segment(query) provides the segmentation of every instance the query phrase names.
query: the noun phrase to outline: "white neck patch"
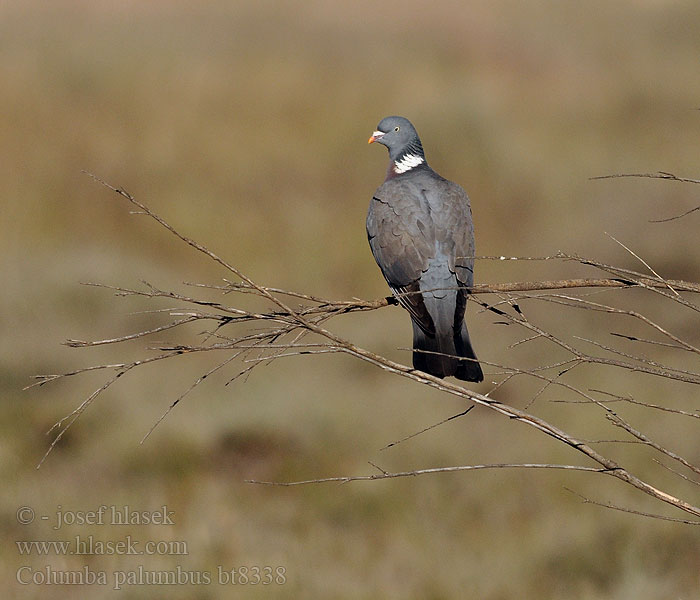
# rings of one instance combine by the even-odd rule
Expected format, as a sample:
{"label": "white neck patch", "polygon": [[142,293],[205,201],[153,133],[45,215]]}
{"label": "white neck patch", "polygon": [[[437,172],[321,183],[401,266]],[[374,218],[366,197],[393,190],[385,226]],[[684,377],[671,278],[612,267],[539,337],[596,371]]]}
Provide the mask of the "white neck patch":
{"label": "white neck patch", "polygon": [[412,154],[408,154],[399,161],[395,162],[394,167],[395,172],[399,174],[404,173],[421,164],[424,162],[424,158],[420,156]]}

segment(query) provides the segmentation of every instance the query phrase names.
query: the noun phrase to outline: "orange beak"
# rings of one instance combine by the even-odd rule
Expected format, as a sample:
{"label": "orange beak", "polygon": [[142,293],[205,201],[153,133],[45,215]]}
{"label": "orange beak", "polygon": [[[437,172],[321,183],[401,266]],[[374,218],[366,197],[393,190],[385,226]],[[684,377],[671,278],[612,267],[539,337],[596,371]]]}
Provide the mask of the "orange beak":
{"label": "orange beak", "polygon": [[374,143],[382,137],[384,136],[384,132],[378,131],[374,131],[372,135],[368,140],[368,144]]}

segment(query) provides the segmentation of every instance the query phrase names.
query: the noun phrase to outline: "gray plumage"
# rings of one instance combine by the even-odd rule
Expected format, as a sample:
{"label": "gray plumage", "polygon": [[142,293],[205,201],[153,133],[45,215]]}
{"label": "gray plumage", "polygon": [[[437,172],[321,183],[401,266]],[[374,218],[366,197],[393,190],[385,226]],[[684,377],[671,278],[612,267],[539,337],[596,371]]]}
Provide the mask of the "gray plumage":
{"label": "gray plumage", "polygon": [[483,373],[472,348],[464,319],[468,292],[464,288],[473,286],[474,236],[469,198],[460,186],[443,178],[428,166],[417,131],[406,118],[393,116],[382,120],[370,140],[385,145],[389,151],[390,162],[385,181],[376,191],[370,203],[367,219],[367,233],[373,255],[398,302],[410,313],[413,325],[414,341],[413,364],[415,368],[439,377],[454,376],[462,380],[478,382],[483,380]]}

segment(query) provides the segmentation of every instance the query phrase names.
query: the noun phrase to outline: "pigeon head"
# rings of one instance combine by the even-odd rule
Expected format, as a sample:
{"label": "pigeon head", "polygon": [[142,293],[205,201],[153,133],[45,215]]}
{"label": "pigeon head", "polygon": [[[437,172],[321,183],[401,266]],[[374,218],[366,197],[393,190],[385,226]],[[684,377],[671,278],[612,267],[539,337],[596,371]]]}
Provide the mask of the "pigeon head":
{"label": "pigeon head", "polygon": [[390,116],[381,120],[370,138],[368,143],[378,142],[388,148],[390,158],[394,164],[394,170],[398,173],[403,173],[425,162],[425,157],[421,142],[414,127],[408,119],[398,116]]}

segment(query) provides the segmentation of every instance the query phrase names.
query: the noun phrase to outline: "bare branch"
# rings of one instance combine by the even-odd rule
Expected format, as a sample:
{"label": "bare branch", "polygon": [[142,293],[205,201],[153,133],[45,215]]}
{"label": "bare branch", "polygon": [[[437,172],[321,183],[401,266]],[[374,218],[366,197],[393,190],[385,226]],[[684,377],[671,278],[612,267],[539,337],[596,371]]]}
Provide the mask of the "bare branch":
{"label": "bare branch", "polygon": [[679,462],[696,473],[700,475],[700,468],[692,464],[682,457],[650,439],[641,432],[635,429],[625,421],[618,415],[612,411],[609,411],[608,418],[617,426],[622,428],[626,431],[645,444],[655,449],[669,457]]}
{"label": "bare branch", "polygon": [[603,390],[589,389],[589,391],[613,396],[617,400],[626,402],[653,409],[695,418],[700,418],[700,411],[694,413],[672,408],[636,400],[632,397],[615,395]]}
{"label": "bare branch", "polygon": [[641,262],[659,281],[663,283],[677,296],[679,295],[653,268],[643,259],[631,249],[611,235],[606,232],[606,235],[622,247],[629,253]]}
{"label": "bare branch", "polygon": [[[98,182],[127,200],[142,214],[150,217],[180,240],[202,253],[240,280],[219,285],[189,283],[195,295],[199,287],[217,291],[228,297],[237,293],[252,294],[265,302],[266,308],[259,311],[247,310],[198,297],[159,289],[144,281],[144,290],[100,285],[121,295],[148,298],[166,298],[178,305],[169,311],[177,320],[133,334],[93,342],[71,341],[72,345],[82,347],[120,343],[168,330],[180,331],[180,326],[202,320],[210,325],[201,342],[157,344],[158,355],[132,362],[83,368],[65,374],[40,376],[36,385],[95,369],[116,369],[117,373],[56,425],[61,430],[48,450],[47,455],[65,432],[99,395],[125,373],[138,366],[188,353],[225,351],[227,357],[198,378],[174,401],[146,435],[186,396],[209,376],[239,358],[244,366],[229,382],[248,375],[257,366],[283,357],[329,353],[344,353],[378,367],[385,371],[469,402],[469,409],[386,446],[390,447],[465,414],[476,404],[523,424],[560,442],[593,462],[595,466],[562,465],[533,463],[468,465],[390,473],[373,464],[379,472],[372,475],[337,477],[285,483],[259,482],[274,485],[297,485],[330,481],[341,482],[381,479],[447,472],[500,468],[559,469],[602,473],[616,478],[646,494],[690,514],[700,517],[700,508],[639,478],[618,462],[592,448],[591,443],[528,411],[534,401],[545,394],[560,394],[553,401],[566,401],[563,392],[575,394],[583,402],[598,405],[615,424],[624,428],[641,443],[693,469],[691,464],[636,430],[599,400],[568,382],[569,373],[583,364],[604,365],[610,368],[648,374],[693,385],[700,385],[700,373],[665,365],[664,361],[632,355],[590,340],[595,345],[622,358],[592,355],[576,347],[577,341],[564,339],[528,317],[527,301],[548,301],[562,310],[584,309],[619,317],[632,317],[669,341],[665,344],[699,354],[700,349],[637,311],[618,308],[571,294],[530,294],[526,292],[542,292],[578,288],[641,289],[700,313],[700,308],[680,294],[700,292],[700,284],[664,279],[643,260],[651,275],[604,264],[597,261],[563,253],[550,257],[495,257],[499,260],[554,260],[571,261],[603,271],[609,277],[594,279],[576,279],[475,285],[470,291],[473,299],[485,309],[497,315],[502,322],[523,329],[526,337],[512,346],[537,341],[556,350],[557,358],[544,365],[521,368],[485,360],[480,362],[502,369],[501,378],[487,395],[429,375],[358,346],[328,329],[326,325],[331,319],[350,312],[380,309],[396,303],[392,297],[368,301],[358,299],[335,301],[308,294],[260,285],[206,247],[182,234],[128,193],[91,175]],[[505,385],[524,377],[537,379],[542,385],[523,410],[494,398]],[[478,298],[483,294],[497,294],[497,302],[492,304]],[[663,408],[679,415],[697,416],[692,413]],[[302,306],[290,307],[289,301],[301,301]]]}
{"label": "bare branch", "polygon": [[584,504],[590,504],[623,512],[640,516],[690,525],[700,525],[700,521],[687,520],[669,517],[663,515],[644,512],[618,506],[611,503],[592,500],[566,487],[564,489],[581,498]]}
{"label": "bare branch", "polygon": [[465,410],[440,421],[396,441],[388,444],[381,448],[380,451],[388,449],[408,440],[446,423],[455,419],[463,416],[470,412],[474,407],[474,404]]}
{"label": "bare branch", "polygon": [[653,459],[655,463],[659,464],[661,466],[665,469],[671,472],[685,480],[697,486],[700,486],[700,481],[695,480],[672,468],[666,465],[657,459]]}
{"label": "bare branch", "polygon": [[171,329],[190,322],[203,318],[201,315],[191,315],[186,318],[161,326],[148,330],[115,338],[93,341],[74,340],[70,339],[65,341],[64,344],[70,347],[84,347],[118,343],[124,341],[136,339]]}
{"label": "bare branch", "polygon": [[[645,178],[662,179],[688,183],[699,184],[700,180],[680,177],[670,173],[661,171],[656,173],[619,174],[600,176],[589,178],[592,179],[629,178]],[[662,219],[650,220],[651,223],[661,223],[679,219],[693,212],[700,210],[700,205],[675,216]]]}
{"label": "bare branch", "polygon": [[461,466],[441,467],[399,472],[387,472],[380,469],[380,473],[356,476],[341,476],[295,481],[285,482],[250,480],[244,480],[252,484],[274,486],[294,486],[333,482],[342,484],[355,481],[370,481],[393,478],[412,477],[431,474],[491,469],[552,469],[569,470],[610,474],[606,469],[573,465],[553,464],[517,463],[466,465]]}

